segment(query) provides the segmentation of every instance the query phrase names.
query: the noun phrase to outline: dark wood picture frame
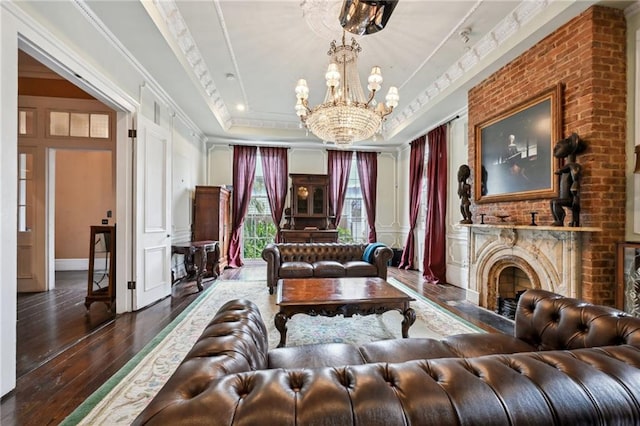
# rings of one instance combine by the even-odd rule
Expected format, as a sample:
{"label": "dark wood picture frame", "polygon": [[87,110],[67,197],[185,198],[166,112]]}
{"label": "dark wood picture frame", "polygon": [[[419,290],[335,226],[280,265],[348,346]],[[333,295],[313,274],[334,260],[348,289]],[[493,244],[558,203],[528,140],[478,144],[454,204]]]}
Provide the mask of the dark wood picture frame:
{"label": "dark wood picture frame", "polygon": [[553,145],[561,139],[562,129],[561,119],[562,85],[558,84],[479,124],[474,126],[475,144],[474,194],[476,202],[482,203],[549,198],[556,196],[558,183],[554,175],[558,162],[553,155]]}

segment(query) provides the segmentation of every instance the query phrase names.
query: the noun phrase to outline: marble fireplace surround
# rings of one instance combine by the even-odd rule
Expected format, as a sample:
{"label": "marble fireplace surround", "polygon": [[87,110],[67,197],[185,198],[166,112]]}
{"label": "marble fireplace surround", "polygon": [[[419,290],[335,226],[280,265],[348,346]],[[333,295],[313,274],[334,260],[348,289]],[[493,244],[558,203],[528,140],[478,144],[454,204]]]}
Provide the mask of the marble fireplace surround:
{"label": "marble fireplace surround", "polygon": [[469,224],[469,286],[466,299],[490,310],[496,310],[499,276],[506,268],[515,267],[523,271],[530,280],[532,288],[543,289],[570,297],[581,298],[581,259],[583,236],[588,237],[590,232],[599,232],[601,228],[583,227],[560,227],[505,224]]}

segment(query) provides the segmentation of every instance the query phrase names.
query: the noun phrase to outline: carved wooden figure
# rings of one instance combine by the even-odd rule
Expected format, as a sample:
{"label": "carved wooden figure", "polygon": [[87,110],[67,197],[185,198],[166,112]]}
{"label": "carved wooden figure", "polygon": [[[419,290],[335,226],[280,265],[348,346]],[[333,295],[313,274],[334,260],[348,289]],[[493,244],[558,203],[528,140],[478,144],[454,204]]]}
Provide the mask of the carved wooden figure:
{"label": "carved wooden figure", "polygon": [[551,226],[564,226],[564,220],[566,215],[564,207],[570,207],[572,214],[572,219],[568,226],[575,227],[580,226],[579,216],[580,212],[580,184],[582,172],[582,166],[576,162],[576,155],[582,153],[586,148],[585,142],[579,138],[578,134],[574,133],[569,137],[561,140],[557,142],[554,148],[554,157],[561,159],[566,159],[564,165],[554,173],[559,176],[559,189],[558,197],[551,200],[551,209],[554,220]]}
{"label": "carved wooden figure", "polygon": [[473,223],[471,217],[470,207],[471,203],[470,201],[471,193],[471,185],[467,181],[470,176],[471,171],[468,165],[460,165],[458,172],[458,194],[461,199],[460,209],[463,219],[459,223],[465,224],[469,224]]}

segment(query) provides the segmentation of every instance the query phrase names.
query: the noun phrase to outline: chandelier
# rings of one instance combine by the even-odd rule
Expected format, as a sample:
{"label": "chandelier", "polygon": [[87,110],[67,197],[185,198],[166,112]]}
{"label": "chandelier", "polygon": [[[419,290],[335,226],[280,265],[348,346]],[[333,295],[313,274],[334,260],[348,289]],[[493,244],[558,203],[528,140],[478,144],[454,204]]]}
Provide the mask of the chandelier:
{"label": "chandelier", "polygon": [[308,104],[309,90],[305,79],[299,79],[295,90],[297,99],[295,110],[303,125],[319,138],[326,142],[334,142],[338,148],[347,148],[353,143],[371,138],[382,131],[382,123],[398,104],[399,97],[397,88],[391,85],[385,99],[387,104],[375,102],[375,95],[380,89],[383,80],[380,67],[374,65],[368,78],[368,94],[366,98],[360,82],[357,66],[357,58],[361,48],[353,37],[350,45],[346,45],[343,31],[342,44],[337,46],[335,40],[331,42],[329,51],[330,63],[325,75],[327,90],[323,103],[311,109]]}

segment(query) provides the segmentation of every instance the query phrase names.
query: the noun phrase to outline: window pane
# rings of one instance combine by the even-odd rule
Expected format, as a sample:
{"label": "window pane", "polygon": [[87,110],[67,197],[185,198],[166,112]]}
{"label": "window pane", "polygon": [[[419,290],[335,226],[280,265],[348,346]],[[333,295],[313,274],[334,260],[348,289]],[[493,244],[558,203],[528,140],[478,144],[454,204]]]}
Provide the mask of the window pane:
{"label": "window pane", "polygon": [[342,214],[338,223],[339,239],[340,242],[351,242],[366,243],[368,240],[368,225],[366,221],[366,213],[363,203],[358,172],[356,156],[354,154],[352,162],[345,199],[343,207]]}
{"label": "window pane", "polygon": [[33,196],[33,172],[33,154],[19,153],[18,158],[18,232],[26,232],[31,229],[33,221],[33,209],[31,208],[30,201]]}
{"label": "window pane", "polygon": [[70,136],[77,137],[89,137],[89,114],[75,113],[71,113],[71,121]]}
{"label": "window pane", "polygon": [[34,125],[34,111],[28,110],[19,110],[19,135],[33,135],[35,126]]}
{"label": "window pane", "polygon": [[25,232],[27,231],[26,218],[26,206],[19,206],[18,209],[18,232]]}
{"label": "window pane", "polygon": [[243,227],[243,258],[248,259],[261,258],[261,254],[263,249],[267,244],[275,241],[276,228],[272,219],[265,186],[261,159],[258,153],[256,160],[256,168],[250,203],[248,211]]}
{"label": "window pane", "polygon": [[69,114],[64,112],[50,112],[50,134],[54,136],[69,136]]}
{"label": "window pane", "polygon": [[33,154],[19,153],[18,160],[18,177],[20,180],[27,179],[31,179],[31,175],[33,168]]}
{"label": "window pane", "polygon": [[90,121],[90,137],[95,138],[109,138],[109,115],[105,114],[91,114]]}

